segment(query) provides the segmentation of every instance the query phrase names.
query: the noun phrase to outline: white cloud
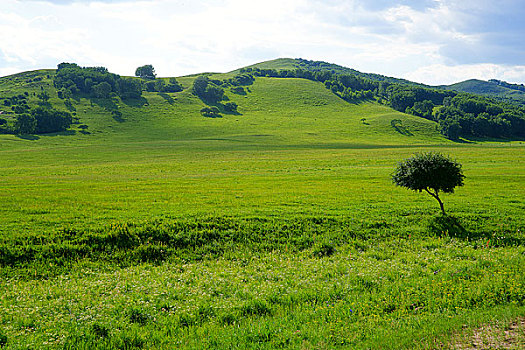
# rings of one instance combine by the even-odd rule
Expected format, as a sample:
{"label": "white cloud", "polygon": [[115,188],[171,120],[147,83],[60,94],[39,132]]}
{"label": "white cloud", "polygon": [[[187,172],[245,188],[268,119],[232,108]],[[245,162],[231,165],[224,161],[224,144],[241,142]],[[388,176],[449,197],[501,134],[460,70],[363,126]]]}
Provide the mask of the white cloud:
{"label": "white cloud", "polygon": [[442,64],[435,64],[419,68],[412,72],[406,74],[407,79],[415,81],[423,81],[433,85],[446,85],[470,79],[488,80],[494,78],[511,82],[521,82],[525,81],[525,66],[507,66],[492,64],[485,64],[463,65],[449,66]]}
{"label": "white cloud", "polygon": [[[520,70],[504,59],[512,53],[516,60],[525,54],[524,48],[512,42],[513,36],[504,36],[510,48],[504,47],[478,28],[477,16],[486,19],[488,9],[500,14],[504,9],[494,10],[491,2],[485,0],[461,2],[454,0],[402,0],[392,5],[392,1],[367,2],[363,0],[218,0],[196,1],[181,0],[75,1],[71,0],[39,1],[2,0],[0,6],[0,72],[41,68],[52,68],[62,61],[76,62],[81,65],[102,65],[119,74],[131,75],[138,65],[153,64],[160,76],[174,76],[209,71],[227,71],[259,61],[281,57],[299,57],[329,61],[364,71],[415,79],[422,82],[449,82],[448,76],[440,79],[434,72],[437,67],[455,77],[460,76],[459,72],[468,71],[475,75],[500,74],[488,78],[521,77],[507,72]],[[499,69],[488,70],[481,65],[480,56],[490,57]],[[515,10],[516,0],[502,0],[506,6]]]}

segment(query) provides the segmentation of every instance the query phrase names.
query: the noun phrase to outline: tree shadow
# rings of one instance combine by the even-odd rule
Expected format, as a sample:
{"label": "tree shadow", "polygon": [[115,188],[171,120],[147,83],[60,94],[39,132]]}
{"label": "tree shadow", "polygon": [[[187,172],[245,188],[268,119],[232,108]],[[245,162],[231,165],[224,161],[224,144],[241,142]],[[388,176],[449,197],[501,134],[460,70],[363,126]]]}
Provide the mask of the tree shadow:
{"label": "tree shadow", "polygon": [[90,98],[90,102],[92,105],[94,104],[107,110],[108,111],[118,110],[118,106],[114,100],[110,98]]}
{"label": "tree shadow", "polygon": [[447,215],[440,215],[432,218],[432,219],[428,224],[428,228],[430,232],[435,234],[441,237],[447,236],[465,239],[470,238],[477,238],[479,237],[474,237],[462,226],[460,222],[456,217]]}
{"label": "tree shadow", "polygon": [[477,142],[469,140],[463,139],[459,139],[455,140],[451,140],[457,143],[468,144],[473,144]]}
{"label": "tree shadow", "polygon": [[440,215],[435,217],[429,222],[427,227],[430,232],[440,237],[451,237],[470,241],[483,240],[483,244],[487,246],[497,247],[506,246],[520,246],[525,244],[525,237],[520,234],[516,236],[508,233],[500,233],[489,230],[476,231],[470,231],[464,228],[457,217],[446,215]]}
{"label": "tree shadow", "polygon": [[132,107],[136,107],[141,108],[141,107],[149,105],[149,103],[147,99],[143,97],[139,97],[141,98],[134,98],[122,99],[122,102],[128,106]]}
{"label": "tree shadow", "polygon": [[236,86],[238,87],[234,87],[230,88],[230,91],[235,94],[245,96],[247,95],[247,91],[241,86]]}
{"label": "tree shadow", "polygon": [[226,105],[220,102],[224,101],[228,101],[228,99],[224,99],[221,101],[213,101],[205,99],[201,97],[199,97],[201,101],[209,107],[214,107],[218,108],[220,114],[229,115],[242,116],[242,114],[235,109],[236,110],[227,110]]}
{"label": "tree shadow", "polygon": [[391,126],[399,133],[406,136],[413,136],[413,135],[407,128],[402,125],[402,121],[398,119],[394,119],[392,120],[391,121]]}
{"label": "tree shadow", "polygon": [[122,117],[122,113],[119,109],[119,107],[116,102],[113,98],[91,98],[90,101],[91,105],[95,104],[100,107],[111,113],[113,119],[118,122],[121,123],[125,121],[125,118]]}
{"label": "tree shadow", "polygon": [[14,135],[18,138],[25,140],[35,141],[40,139],[40,137],[36,135],[32,134],[16,134],[18,135]]}
{"label": "tree shadow", "polygon": [[167,93],[159,92],[158,95],[168,102],[171,105],[173,105],[175,101],[175,99],[174,99],[169,95]]}

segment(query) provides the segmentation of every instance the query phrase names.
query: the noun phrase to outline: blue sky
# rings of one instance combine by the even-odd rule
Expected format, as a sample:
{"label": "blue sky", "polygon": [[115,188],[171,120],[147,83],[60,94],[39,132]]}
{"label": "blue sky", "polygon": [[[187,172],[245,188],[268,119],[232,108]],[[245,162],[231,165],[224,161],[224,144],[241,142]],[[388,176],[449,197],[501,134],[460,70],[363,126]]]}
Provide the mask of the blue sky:
{"label": "blue sky", "polygon": [[261,61],[282,57],[302,58],[327,61],[363,71],[404,78],[429,84],[447,84],[471,78],[486,79],[494,78],[525,84],[525,0],[399,0],[203,0],[99,0],[95,1],[67,0],[1,0],[0,5],[0,75],[41,68],[55,68],[59,62],[75,62],[84,66],[106,66],[110,71],[123,75],[132,75],[136,67],[145,64],[153,64],[159,76],[177,76],[208,71],[224,72]]}

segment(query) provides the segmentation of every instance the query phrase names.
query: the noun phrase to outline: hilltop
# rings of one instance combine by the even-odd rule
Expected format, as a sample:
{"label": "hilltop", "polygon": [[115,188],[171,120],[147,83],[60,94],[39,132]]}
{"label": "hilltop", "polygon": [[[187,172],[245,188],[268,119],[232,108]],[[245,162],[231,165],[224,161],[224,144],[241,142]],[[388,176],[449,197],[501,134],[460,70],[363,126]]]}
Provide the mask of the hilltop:
{"label": "hilltop", "polygon": [[485,81],[476,79],[473,79],[445,86],[441,86],[441,88],[459,91],[493,97],[504,100],[505,101],[518,103],[525,106],[525,89],[522,84],[520,89],[512,88],[512,85],[519,86],[521,85],[512,84],[497,80],[493,80]]}

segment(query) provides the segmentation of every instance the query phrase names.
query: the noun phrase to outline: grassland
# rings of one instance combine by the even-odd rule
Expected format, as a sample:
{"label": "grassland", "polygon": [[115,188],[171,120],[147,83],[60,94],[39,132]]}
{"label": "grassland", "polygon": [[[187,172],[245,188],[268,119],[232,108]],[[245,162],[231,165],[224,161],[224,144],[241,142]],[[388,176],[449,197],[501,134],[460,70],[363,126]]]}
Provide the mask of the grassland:
{"label": "grassland", "polygon": [[[122,119],[113,119],[107,101],[81,99],[73,102],[79,123],[68,133],[27,137],[0,134],[0,290],[0,343],[9,349],[64,348],[68,349],[201,348],[379,349],[451,347],[458,332],[494,321],[507,322],[525,313],[525,185],[525,148],[520,142],[453,143],[441,137],[432,122],[402,114],[373,102],[351,105],[337,98],[320,84],[298,79],[257,78],[247,95],[227,94],[239,107],[239,115],[226,115],[222,118],[203,118],[198,111],[205,104],[187,91],[194,77],[179,78],[186,90],[175,94],[144,93],[144,101],[112,101],[122,113]],[[440,219],[437,204],[431,197],[394,187],[388,177],[398,161],[417,151],[438,150],[455,158],[465,167],[466,185],[444,199],[446,208],[458,221]],[[38,84],[28,85],[26,76],[0,80],[0,94],[49,89],[53,105],[64,109],[50,85],[53,71],[46,71]],[[399,133],[390,122],[398,118],[407,132]],[[87,133],[77,127],[88,124]]]}

